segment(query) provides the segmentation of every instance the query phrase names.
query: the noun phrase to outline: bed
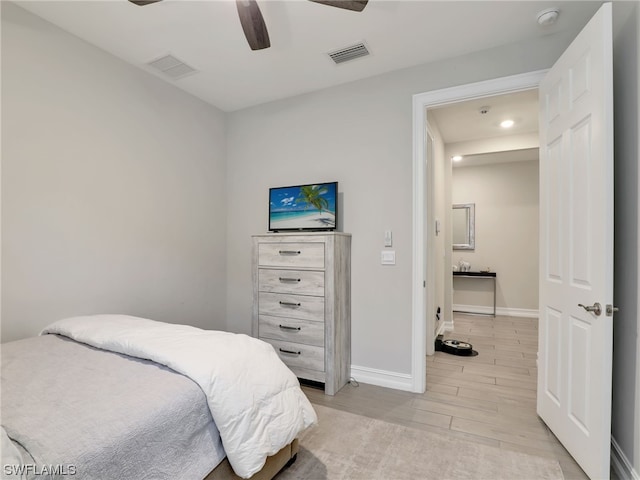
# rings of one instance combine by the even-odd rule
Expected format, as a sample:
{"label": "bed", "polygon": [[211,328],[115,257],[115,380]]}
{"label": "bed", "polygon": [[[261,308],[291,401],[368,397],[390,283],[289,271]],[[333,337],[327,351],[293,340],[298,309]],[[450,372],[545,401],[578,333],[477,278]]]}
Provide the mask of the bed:
{"label": "bed", "polygon": [[122,315],[98,315],[66,319],[52,324],[37,337],[2,344],[1,405],[3,478],[148,479],[270,479],[297,455],[297,434],[318,421],[314,410],[300,389],[298,382],[269,345],[245,335],[201,330],[194,327],[168,324]]}

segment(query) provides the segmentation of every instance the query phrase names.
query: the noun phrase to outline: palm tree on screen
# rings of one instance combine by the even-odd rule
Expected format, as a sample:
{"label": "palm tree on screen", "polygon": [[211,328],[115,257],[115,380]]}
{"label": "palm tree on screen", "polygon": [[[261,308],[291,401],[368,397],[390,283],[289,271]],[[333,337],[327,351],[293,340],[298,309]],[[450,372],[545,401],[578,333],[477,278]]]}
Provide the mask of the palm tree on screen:
{"label": "palm tree on screen", "polygon": [[300,194],[295,203],[301,203],[303,202],[314,207],[319,210],[319,213],[328,208],[328,201],[322,196],[328,192],[327,187],[320,187],[317,185],[310,185],[300,187]]}

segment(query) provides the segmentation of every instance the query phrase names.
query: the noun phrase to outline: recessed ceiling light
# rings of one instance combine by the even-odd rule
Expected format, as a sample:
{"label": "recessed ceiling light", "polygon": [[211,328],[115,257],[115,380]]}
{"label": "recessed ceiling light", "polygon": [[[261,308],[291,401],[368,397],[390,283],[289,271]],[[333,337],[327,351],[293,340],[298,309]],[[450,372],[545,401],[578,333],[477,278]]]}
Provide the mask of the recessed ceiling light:
{"label": "recessed ceiling light", "polygon": [[545,27],[555,24],[558,18],[560,12],[558,8],[551,8],[540,11],[537,15],[537,21],[540,26]]}
{"label": "recessed ceiling light", "polygon": [[509,119],[501,122],[500,125],[503,128],[510,128],[514,125],[514,121]]}
{"label": "recessed ceiling light", "polygon": [[459,155],[456,155],[451,157],[452,161],[457,162],[461,161],[463,157]]}

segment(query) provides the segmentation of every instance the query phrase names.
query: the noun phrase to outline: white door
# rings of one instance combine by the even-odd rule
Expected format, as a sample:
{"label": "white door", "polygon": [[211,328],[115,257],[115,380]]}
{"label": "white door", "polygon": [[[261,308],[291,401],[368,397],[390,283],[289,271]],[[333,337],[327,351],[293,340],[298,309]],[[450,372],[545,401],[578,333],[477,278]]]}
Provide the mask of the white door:
{"label": "white door", "polygon": [[612,6],[608,3],[603,5],[540,83],[540,273],[538,383],[537,412],[591,479],[609,478],[610,457],[612,340],[612,317],[606,310],[613,300],[613,151]]}

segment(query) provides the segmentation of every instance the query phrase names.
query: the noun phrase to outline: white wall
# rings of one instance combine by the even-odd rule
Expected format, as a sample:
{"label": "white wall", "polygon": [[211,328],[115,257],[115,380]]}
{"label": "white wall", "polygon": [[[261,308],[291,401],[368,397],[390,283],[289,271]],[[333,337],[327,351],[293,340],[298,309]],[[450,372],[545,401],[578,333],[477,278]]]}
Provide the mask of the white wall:
{"label": "white wall", "polygon": [[[412,95],[451,86],[547,68],[551,65],[571,39],[570,35],[564,37],[546,36],[529,45],[517,44],[395,72],[233,113],[229,116],[228,157],[228,189],[233,198],[228,211],[228,305],[229,329],[249,333],[251,322],[250,234],[266,232],[267,193],[270,186],[331,180],[339,180],[343,210],[342,230],[353,234],[352,259],[352,365],[404,375],[411,373],[412,190]],[[386,229],[393,229],[397,262],[395,266],[380,266],[380,252],[383,248],[383,234]]]}
{"label": "white wall", "polygon": [[[461,260],[470,262],[473,270],[488,268],[497,273],[497,308],[512,310],[538,311],[538,223],[539,217],[538,160],[453,168],[452,183],[452,203],[475,203],[475,251],[455,250],[452,259],[455,265]],[[490,282],[459,278],[454,281],[454,307],[461,305],[463,310],[471,310],[467,306],[484,306],[491,305],[493,293]]]}
{"label": "white wall", "polygon": [[622,478],[640,478],[640,374],[640,309],[638,303],[640,292],[639,272],[640,206],[638,187],[640,180],[638,165],[640,148],[640,98],[639,94],[640,68],[640,5],[636,2],[614,2],[614,122],[615,128],[614,151],[615,155],[614,172],[615,189],[614,302],[621,310],[614,315],[613,385],[612,410],[612,436],[615,441],[615,450],[624,457]]}
{"label": "white wall", "polygon": [[124,313],[205,327],[225,327],[226,184],[225,117],[220,111],[131,66],[7,2],[2,2],[2,341],[35,335],[48,323],[65,316],[94,313]]}
{"label": "white wall", "polygon": [[450,203],[448,199],[450,188],[450,161],[445,160],[445,146],[435,118],[431,117],[428,126],[428,130],[433,139],[433,186],[432,199],[434,206],[434,217],[438,220],[440,227],[439,233],[435,234],[435,226],[430,230],[434,232],[432,239],[433,268],[435,269],[435,281],[434,302],[435,308],[441,307],[440,321],[435,323],[435,333],[437,334],[444,324],[452,321],[451,309],[446,306],[445,292],[451,289],[451,249],[448,242],[447,228],[450,210]]}

